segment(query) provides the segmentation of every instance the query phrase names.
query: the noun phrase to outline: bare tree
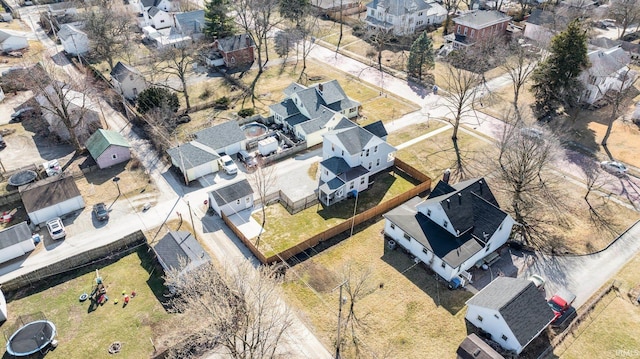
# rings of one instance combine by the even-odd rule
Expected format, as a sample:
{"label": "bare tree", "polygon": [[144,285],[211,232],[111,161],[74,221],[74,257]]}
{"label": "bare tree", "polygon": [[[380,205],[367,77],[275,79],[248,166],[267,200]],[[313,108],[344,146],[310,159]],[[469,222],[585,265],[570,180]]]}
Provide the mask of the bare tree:
{"label": "bare tree", "polygon": [[449,33],[448,30],[449,25],[450,27],[451,20],[451,16],[458,10],[460,3],[461,0],[443,0],[442,3],[443,7],[447,10],[447,15],[443,24],[443,35],[447,35]]}
{"label": "bare tree", "polygon": [[115,6],[111,1],[100,0],[97,6],[91,7],[84,12],[82,16],[84,20],[84,26],[83,30],[86,32],[91,44],[90,54],[98,59],[107,61],[110,71],[114,66],[115,59],[132,48],[131,44],[135,25],[133,17],[131,13],[122,7]]}
{"label": "bare tree", "polygon": [[277,174],[275,170],[276,166],[266,166],[260,162],[255,171],[247,176],[249,182],[257,193],[261,203],[261,209],[262,217],[261,228],[256,240],[256,247],[260,246],[260,240],[266,221],[266,209],[268,196],[274,188],[277,182]]}
{"label": "bare tree", "polygon": [[455,66],[451,63],[445,63],[445,68],[444,85],[446,92],[443,96],[444,104],[453,114],[453,119],[447,119],[453,127],[452,140],[456,141],[459,127],[462,117],[472,112],[474,108],[474,103],[476,100],[476,94],[477,88],[481,83],[481,76],[477,73]]}
{"label": "bare tree", "polygon": [[563,225],[563,205],[561,201],[562,197],[558,190],[559,186],[555,177],[550,172],[554,166],[553,162],[561,151],[558,140],[549,131],[545,131],[541,134],[529,133],[519,125],[513,126],[508,124],[516,122],[509,117],[501,138],[498,142],[499,155],[497,161],[497,174],[502,185],[499,187],[510,197],[510,202],[507,208],[513,215],[516,225],[516,230],[524,243],[537,247],[543,247],[548,244],[544,224]]}
{"label": "bare tree", "polygon": [[165,277],[166,286],[173,289],[176,294],[170,301],[176,313],[181,313],[182,325],[175,328],[175,335],[190,338],[172,349],[173,357],[179,357],[180,349],[195,347],[214,349],[226,357],[248,359],[273,358],[283,354],[283,349],[279,347],[292,324],[292,315],[286,305],[281,299],[274,268],[270,267],[255,268],[246,260],[237,265],[226,266],[220,270],[212,264],[206,264],[196,269],[182,272],[171,270]]}
{"label": "bare tree", "polygon": [[621,29],[619,37],[621,40],[625,35],[627,30],[632,24],[637,24],[640,19],[640,2],[637,0],[612,0],[610,5],[609,14],[619,25]]}
{"label": "bare tree", "polygon": [[382,52],[385,48],[385,46],[389,45],[391,41],[395,36],[392,29],[378,28],[369,30],[366,34],[366,38],[374,47],[376,51],[377,55],[377,59],[378,69],[382,72]]}
{"label": "bare tree", "polygon": [[514,94],[513,105],[516,111],[518,111],[518,102],[520,94],[526,83],[529,77],[534,70],[537,64],[531,52],[527,48],[523,47],[515,40],[509,44],[505,61],[501,64],[501,68],[508,74],[512,82],[513,94]]}
{"label": "bare tree", "polygon": [[[199,43],[194,42],[175,47],[169,46],[158,50],[155,54],[156,58],[154,76],[151,81],[157,85],[171,89],[182,94],[185,100],[186,109],[187,113],[191,108],[190,98],[187,83],[188,77],[191,73],[193,65],[197,62],[197,56],[199,52]],[[171,79],[178,79],[177,83]]]}
{"label": "bare tree", "polygon": [[626,67],[617,79],[619,82],[619,88],[610,90],[605,94],[605,98],[610,103],[611,109],[611,113],[608,119],[607,128],[606,132],[601,142],[602,146],[606,147],[609,138],[611,134],[613,123],[619,116],[622,103],[624,102],[637,79],[636,72],[627,67]]}
{"label": "bare tree", "polygon": [[356,268],[352,264],[348,264],[342,269],[343,285],[346,294],[347,314],[344,320],[341,319],[341,329],[344,334],[337,344],[337,352],[340,353],[343,349],[354,357],[361,357],[364,350],[368,349],[364,344],[361,338],[361,333],[366,332],[367,328],[366,318],[369,313],[361,314],[357,313],[357,303],[362,299],[376,290],[370,283],[372,272],[370,268]]}

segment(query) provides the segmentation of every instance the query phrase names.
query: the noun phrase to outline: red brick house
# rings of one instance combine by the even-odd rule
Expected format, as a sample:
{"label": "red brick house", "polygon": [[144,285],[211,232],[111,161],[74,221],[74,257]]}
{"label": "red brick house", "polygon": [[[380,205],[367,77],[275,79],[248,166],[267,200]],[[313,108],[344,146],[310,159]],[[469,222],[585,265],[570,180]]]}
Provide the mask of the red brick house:
{"label": "red brick house", "polygon": [[508,25],[512,18],[505,14],[495,10],[487,11],[477,10],[463,15],[453,19],[454,25],[454,33],[446,36],[446,40],[453,43],[453,47],[457,48],[469,46],[482,39],[499,36],[504,36],[507,32]]}
{"label": "red brick house", "polygon": [[207,63],[210,65],[220,66],[225,65],[229,68],[252,64],[255,58],[255,44],[252,38],[247,34],[243,34],[215,40],[213,44],[213,52],[208,56]]}

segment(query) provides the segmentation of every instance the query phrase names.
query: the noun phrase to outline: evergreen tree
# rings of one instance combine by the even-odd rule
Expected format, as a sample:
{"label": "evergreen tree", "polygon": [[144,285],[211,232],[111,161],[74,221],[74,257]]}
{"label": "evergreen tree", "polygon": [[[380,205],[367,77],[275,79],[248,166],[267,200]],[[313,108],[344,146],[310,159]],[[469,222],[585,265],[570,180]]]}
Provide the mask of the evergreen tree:
{"label": "evergreen tree", "polygon": [[549,57],[540,63],[531,76],[533,83],[531,90],[536,97],[535,109],[539,117],[553,116],[561,106],[573,107],[577,102],[582,90],[582,85],[578,79],[581,72],[589,66],[589,62],[587,54],[587,35],[579,20],[574,20],[569,25],[566,30],[553,37],[551,44]]}
{"label": "evergreen tree", "polygon": [[310,0],[280,0],[280,6],[279,11],[282,17],[293,22],[298,26],[301,20],[308,12],[310,8]]}
{"label": "evergreen tree", "polygon": [[430,70],[434,68],[435,62],[434,58],[435,56],[431,39],[424,31],[413,43],[410,49],[410,52],[407,64],[407,70],[410,75],[416,77],[417,77],[421,82],[424,70]]}
{"label": "evergreen tree", "polygon": [[233,20],[227,15],[229,10],[228,4],[228,0],[208,0],[205,5],[205,27],[204,31],[206,36],[213,39],[225,38],[234,34],[234,27]]}
{"label": "evergreen tree", "polygon": [[140,93],[137,99],[137,108],[140,113],[144,114],[153,109],[158,108],[165,108],[175,113],[179,107],[179,100],[177,94],[165,88],[157,87],[150,87]]}

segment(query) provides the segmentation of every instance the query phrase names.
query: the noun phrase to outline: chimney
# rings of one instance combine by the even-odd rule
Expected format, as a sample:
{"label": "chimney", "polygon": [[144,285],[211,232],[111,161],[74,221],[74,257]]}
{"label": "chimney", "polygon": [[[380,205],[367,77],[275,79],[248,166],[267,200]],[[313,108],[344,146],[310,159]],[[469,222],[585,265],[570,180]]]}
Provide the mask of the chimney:
{"label": "chimney", "polygon": [[446,169],[443,174],[443,178],[442,180],[443,182],[448,184],[450,179],[450,173],[451,173],[450,169]]}
{"label": "chimney", "polygon": [[318,85],[319,92],[321,92],[322,94],[323,90],[323,85],[324,84],[320,83]]}
{"label": "chimney", "polygon": [[461,205],[462,199],[462,194],[460,193],[458,193],[459,205]]}
{"label": "chimney", "polygon": [[250,38],[249,36],[245,36],[245,38],[246,46],[249,47],[251,46]]}

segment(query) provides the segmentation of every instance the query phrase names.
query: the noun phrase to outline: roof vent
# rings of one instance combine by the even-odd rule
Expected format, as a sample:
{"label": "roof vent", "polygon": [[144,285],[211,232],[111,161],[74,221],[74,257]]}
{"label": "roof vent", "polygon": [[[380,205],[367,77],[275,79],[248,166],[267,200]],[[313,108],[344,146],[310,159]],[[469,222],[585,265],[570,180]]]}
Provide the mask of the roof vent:
{"label": "roof vent", "polygon": [[321,83],[319,83],[318,86],[319,91],[322,92],[323,90],[323,84]]}
{"label": "roof vent", "polygon": [[450,208],[450,199],[448,199],[446,200],[447,204],[447,207]]}
{"label": "roof vent", "polygon": [[458,193],[459,204],[461,204],[462,200],[462,194],[460,193]]}

